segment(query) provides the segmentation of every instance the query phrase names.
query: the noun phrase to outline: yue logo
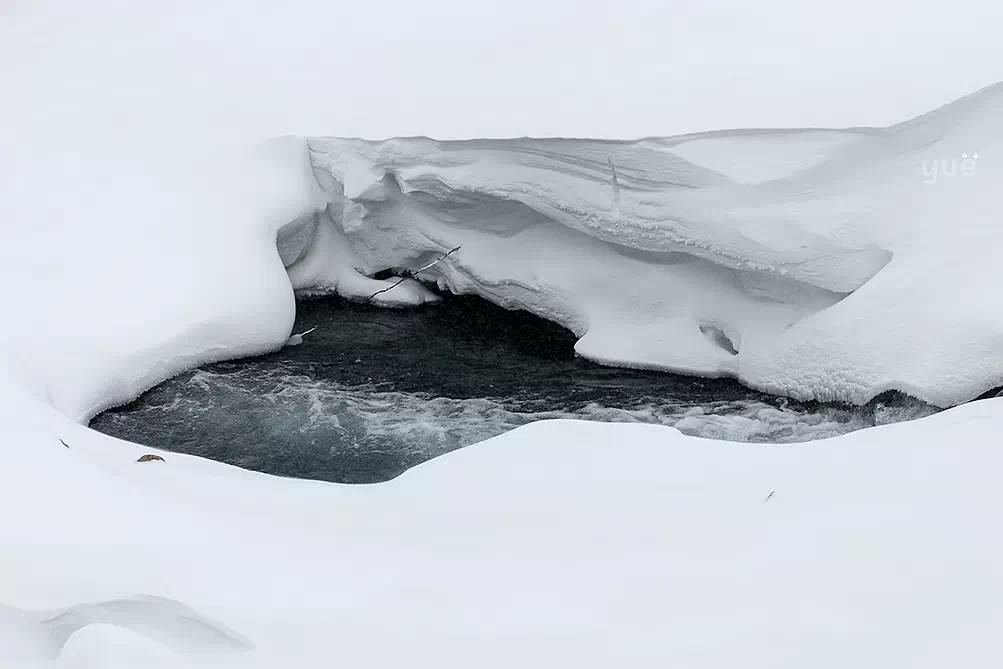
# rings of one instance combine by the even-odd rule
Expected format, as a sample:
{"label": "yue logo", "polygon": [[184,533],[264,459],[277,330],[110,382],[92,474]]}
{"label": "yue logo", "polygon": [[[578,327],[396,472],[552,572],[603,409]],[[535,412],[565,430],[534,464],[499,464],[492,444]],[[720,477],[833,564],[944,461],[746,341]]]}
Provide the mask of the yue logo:
{"label": "yue logo", "polygon": [[941,177],[970,177],[975,175],[979,155],[975,153],[971,155],[963,153],[960,158],[933,160],[924,160],[922,166],[924,178],[924,183],[932,185],[937,183]]}

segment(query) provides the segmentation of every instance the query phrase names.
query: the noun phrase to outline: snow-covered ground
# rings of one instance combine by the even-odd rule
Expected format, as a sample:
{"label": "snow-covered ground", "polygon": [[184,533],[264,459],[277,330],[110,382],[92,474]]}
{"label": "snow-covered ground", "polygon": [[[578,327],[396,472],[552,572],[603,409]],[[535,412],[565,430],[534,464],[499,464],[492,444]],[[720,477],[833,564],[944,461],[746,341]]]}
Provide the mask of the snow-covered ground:
{"label": "snow-covered ground", "polygon": [[54,415],[6,427],[0,474],[4,508],[0,657],[11,667],[249,667],[316,666],[333,662],[367,666],[612,666],[887,667],[995,666],[1003,659],[996,641],[1001,615],[1003,542],[996,531],[1003,457],[995,438],[1003,428],[1003,400],[974,403],[933,417],[797,447],[736,444],[684,437],[672,428],[556,421],[536,423],[419,466],[392,482],[371,486],[342,486],[268,477],[169,452],[165,462],[135,462],[147,449],[109,439]]}
{"label": "snow-covered ground", "polygon": [[[282,346],[296,305],[275,237],[284,228],[284,260],[299,257],[303,287],[331,269],[296,240],[333,197],[313,181],[304,137],[359,126],[356,118],[334,116],[349,97],[357,110],[391,107],[366,96],[367,75],[382,68],[415,98],[432,99],[429,88],[499,86],[490,58],[457,59],[458,48],[428,55],[434,65],[400,57],[367,67],[386,41],[428,45],[409,17],[376,5],[366,21],[343,17],[336,2],[321,21],[301,2],[286,14],[236,3],[179,2],[163,17],[145,3],[13,2],[0,12],[0,72],[0,306],[0,667],[307,667],[327,665],[510,666],[990,667],[1000,665],[1001,539],[996,531],[1003,400],[974,403],[925,419],[796,447],[751,446],[688,438],[669,428],[556,421],[528,426],[423,465],[384,485],[350,487],[272,478],[177,454],[138,464],[147,449],[93,433],[81,421],[184,368]],[[1003,94],[997,86],[915,121],[881,130],[709,134],[610,146],[582,142],[542,156],[527,142],[467,148],[424,141],[318,143],[312,155],[353,156],[346,196],[380,195],[387,208],[418,189],[462,207],[505,213],[481,230],[435,218],[429,239],[363,235],[337,247],[350,266],[438,251],[447,229],[465,247],[441,277],[452,285],[521,302],[580,330],[582,353],[598,359],[734,374],[761,388],[860,400],[893,385],[940,404],[953,404],[1001,382],[1003,315],[997,295]],[[562,283],[549,292],[517,291],[506,244],[517,245],[540,279]],[[324,32],[326,25],[373,41],[347,49]],[[370,280],[340,266],[338,290],[358,290]],[[642,309],[650,319],[625,334],[610,326]],[[578,275],[570,258],[580,250],[602,262]],[[963,33],[962,56],[996,46]],[[329,242],[353,238],[343,210]],[[687,296],[656,301],[670,276]],[[578,40],[560,16],[552,23],[557,40]],[[407,123],[441,117],[442,109],[424,108]],[[477,105],[452,110],[453,120],[475,116]],[[459,44],[488,57],[498,45]],[[384,180],[388,146],[398,180]],[[512,233],[512,206],[529,226]],[[661,341],[686,353],[667,360]],[[338,78],[355,66],[351,87]],[[503,21],[526,25],[517,11]],[[581,93],[561,91],[581,107]]]}

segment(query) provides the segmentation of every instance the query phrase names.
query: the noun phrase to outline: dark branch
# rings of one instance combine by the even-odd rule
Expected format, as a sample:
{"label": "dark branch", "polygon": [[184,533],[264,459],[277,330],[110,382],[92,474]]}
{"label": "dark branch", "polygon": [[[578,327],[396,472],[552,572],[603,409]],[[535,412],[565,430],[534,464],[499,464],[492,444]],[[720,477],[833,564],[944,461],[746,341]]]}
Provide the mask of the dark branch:
{"label": "dark branch", "polygon": [[386,288],[382,289],[371,295],[366,299],[367,303],[371,302],[374,298],[383,293],[387,292],[392,289],[396,287],[405,281],[409,277],[406,276],[399,278],[399,280],[390,286]]}
{"label": "dark branch", "polygon": [[420,273],[429,269],[447,257],[462,248],[458,246],[450,250],[426,265],[416,270],[408,270],[406,269],[401,272],[401,277],[394,284],[371,295],[367,298],[366,302],[369,303],[379,295],[388,292],[402,283],[409,278],[413,278]]}

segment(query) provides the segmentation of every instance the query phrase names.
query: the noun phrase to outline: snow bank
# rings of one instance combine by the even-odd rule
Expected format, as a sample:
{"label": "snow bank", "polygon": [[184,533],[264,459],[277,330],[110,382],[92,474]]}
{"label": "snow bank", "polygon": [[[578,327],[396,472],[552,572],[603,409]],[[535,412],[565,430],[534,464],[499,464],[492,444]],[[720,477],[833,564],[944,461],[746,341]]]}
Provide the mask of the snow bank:
{"label": "snow bank", "polygon": [[166,377],[209,360],[250,355],[282,346],[293,324],[295,302],[286,273],[276,253],[276,231],[283,225],[324,207],[304,156],[305,141],[288,136],[249,146],[183,136],[147,143],[157,156],[141,166],[129,143],[81,139],[73,151],[27,127],[14,145],[10,180],[4,183],[5,238],[0,298],[4,306],[5,326],[0,329],[0,367],[10,368],[40,399],[81,420],[110,405],[125,401]]}
{"label": "snow bank", "polygon": [[423,275],[454,292],[474,292],[508,307],[527,309],[566,326],[581,337],[576,350],[592,360],[615,365],[656,368],[709,376],[732,375],[754,387],[799,398],[863,403],[886,390],[897,389],[942,406],[960,403],[1003,383],[1003,313],[995,294],[1003,272],[993,253],[1003,246],[1002,197],[996,185],[1003,174],[1003,136],[997,119],[1003,111],[1003,86],[994,86],[918,119],[884,129],[728,131],[630,142],[547,139],[484,140],[441,142],[423,138],[371,141],[323,138],[309,140],[313,165],[330,203],[330,217],[343,234],[339,253],[357,255],[368,268],[414,267],[456,245],[463,249]]}
{"label": "snow bank", "polygon": [[[0,17],[0,52],[18,67],[0,69],[6,104],[0,107],[0,306],[0,665],[16,667],[260,667],[324,665],[553,666],[993,666],[999,664],[1001,542],[996,529],[1002,404],[987,401],[918,421],[797,448],[736,445],[687,438],[668,428],[564,422],[536,424],[429,463],[386,485],[358,488],[276,479],[168,452],[165,462],[136,462],[147,450],[82,428],[80,419],[202,360],[259,353],[283,344],[292,324],[295,292],[275,247],[278,233],[297,288],[366,293],[365,273],[464,245],[434,272],[445,284],[548,315],[583,335],[582,353],[607,360],[733,374],[762,387],[859,399],[896,384],[945,405],[999,381],[998,220],[999,90],[993,89],[900,127],[777,139],[774,133],[726,133],[632,143],[544,142],[437,144],[430,141],[321,142],[313,156],[346,186],[343,199],[317,193],[301,139],[259,140],[353,122],[335,114],[352,90],[382,79],[364,67],[351,84],[332,76],[404,42],[428,46],[425,28],[444,21],[422,4],[420,29],[410,33],[413,15],[377,5],[367,21],[344,20],[335,4],[321,21],[312,2],[283,14],[226,3],[176,2],[160,16],[146,3],[53,3],[9,3]],[[427,69],[456,86],[498,87],[486,58],[455,62],[470,44],[452,42]],[[414,98],[430,99],[428,80],[403,67],[414,50],[395,50],[383,65]],[[971,176],[928,175],[923,160],[948,161],[975,150],[981,155]],[[552,31],[596,51],[557,18]],[[74,621],[70,635],[51,633],[61,615]],[[337,255],[330,265],[310,257],[314,247]],[[332,245],[306,244],[323,228]],[[504,14],[522,34],[523,14]],[[445,117],[436,107],[415,122]]]}
{"label": "snow bank", "polygon": [[[1003,558],[995,511],[1003,501],[996,473],[1003,462],[995,437],[1003,428],[1003,402],[987,400],[918,421],[877,428],[801,447],[758,446],[694,439],[664,427],[555,421],[536,423],[424,464],[385,484],[353,487],[274,478],[183,455],[164,453],[167,462],[136,463],[143,450],[53,418],[46,430],[6,430],[13,448],[0,449],[0,498],[19,512],[3,522],[4,568],[0,614],[0,659],[19,651],[18,667],[81,666],[115,667],[114,658],[151,658],[152,665],[191,668],[313,666],[330,661],[369,666],[421,665],[507,667],[517,664],[604,667],[616,664],[694,667],[995,666],[1003,659],[997,642],[1003,586],[996,567]],[[74,627],[58,636],[47,633],[62,620]],[[175,601],[131,598],[146,591]]]}

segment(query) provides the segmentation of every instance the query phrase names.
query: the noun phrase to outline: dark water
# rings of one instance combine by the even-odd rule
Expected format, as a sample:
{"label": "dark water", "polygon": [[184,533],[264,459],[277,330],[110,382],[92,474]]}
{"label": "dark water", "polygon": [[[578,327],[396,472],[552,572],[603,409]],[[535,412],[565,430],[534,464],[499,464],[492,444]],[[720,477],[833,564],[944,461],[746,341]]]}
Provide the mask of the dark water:
{"label": "dark water", "polygon": [[751,391],[735,382],[602,367],[574,357],[574,337],[564,329],[522,312],[507,311],[476,298],[448,297],[443,303],[411,310],[389,310],[330,299],[300,303],[295,332],[317,327],[301,344],[268,356],[210,365],[169,380],[128,405],[102,413],[90,423],[95,430],[156,447],[198,455],[273,474],[341,482],[371,482],[389,479],[416,464],[540,418],[567,418],[674,425],[689,434],[742,441],[791,442],[831,436],[873,425],[932,414],[933,408],[897,395],[861,408],[798,404]]}

